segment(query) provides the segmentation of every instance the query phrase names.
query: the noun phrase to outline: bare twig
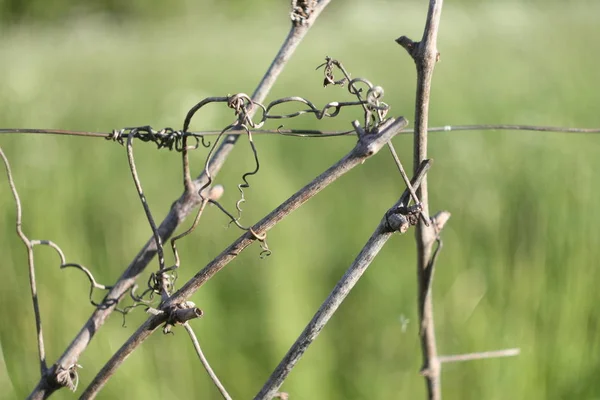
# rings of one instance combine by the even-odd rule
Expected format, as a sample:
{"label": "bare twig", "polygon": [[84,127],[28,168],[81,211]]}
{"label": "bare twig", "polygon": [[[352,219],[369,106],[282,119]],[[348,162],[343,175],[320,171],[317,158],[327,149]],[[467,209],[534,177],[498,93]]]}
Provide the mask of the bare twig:
{"label": "bare twig", "polygon": [[[399,171],[404,182],[413,200],[417,204],[421,203],[420,202],[414,189],[412,186],[399,157],[391,140],[387,145]],[[429,222],[422,212],[420,215],[424,224],[429,227]]]}
{"label": "bare twig", "polygon": [[[46,357],[43,337],[41,316],[39,308],[39,302],[35,274],[33,248],[34,244],[25,234],[22,229],[22,209],[20,199],[14,181],[8,159],[0,147],[0,156],[4,163],[9,185],[15,201],[16,209],[16,230],[18,235],[27,248],[29,280],[36,325],[38,352],[39,352],[40,373],[43,377],[47,370]],[[58,248],[61,259],[61,263],[64,263],[64,257]]]}
{"label": "bare twig", "polygon": [[[151,238],[141,250],[117,281],[106,297],[107,306],[96,309],[91,316],[53,367],[44,374],[30,395],[31,399],[45,399],[62,386],[57,379],[57,373],[62,369],[66,369],[75,364],[82,352],[86,349],[92,338],[115,308],[118,302],[134,284],[136,280],[157,252],[154,238]],[[330,0],[319,0],[304,23],[300,25],[294,24],[275,58],[254,93],[253,100],[260,102],[264,100],[281,72],[304,37],[323,9],[329,4]],[[158,228],[158,232],[162,241],[167,240],[179,225],[201,201],[199,195],[185,192],[172,206],[168,214]],[[229,135],[215,154],[210,169],[213,176],[218,173],[232,149],[237,139],[237,135]],[[202,187],[206,181],[206,177],[202,175],[194,181],[196,188]]]}
{"label": "bare twig", "polygon": [[[350,267],[336,285],[332,291],[271,375],[259,393],[255,396],[254,400],[272,399],[277,393],[283,382],[308,348],[316,338],[364,273],[383,246],[395,231],[402,228],[391,229],[388,219],[391,214],[395,214],[397,210],[407,206],[411,194],[407,188],[399,200],[385,215],[366,244]],[[430,166],[430,162],[424,162],[412,182],[411,187],[419,187]]]}
{"label": "bare twig", "polygon": [[[407,121],[401,117],[388,124],[387,128],[378,134],[365,135],[347,155],[293,195],[287,200],[256,224],[224,250],[214,259],[187,282],[162,305],[161,309],[167,311],[184,301],[194,293],[205,283],[234,259],[246,248],[254,242],[265,238],[267,232],[284,218],[341,176],[376,153],[391,139],[406,126]],[[84,393],[85,398],[94,397],[123,362],[160,324],[167,320],[166,312],[161,314],[150,317],[142,327],[136,331],[118,351],[111,358],[94,379]]]}
{"label": "bare twig", "polygon": [[[420,334],[423,357],[422,374],[425,376],[428,390],[428,398],[437,400],[441,398],[440,375],[441,366],[437,355],[432,298],[432,281],[434,269],[434,257],[433,246],[438,236],[433,228],[421,223],[417,226],[416,235],[417,247],[418,307],[420,322]],[[405,48],[416,64],[417,74],[417,84],[415,110],[414,156],[414,166],[415,170],[423,160],[427,158],[428,120],[431,85],[431,81],[435,64],[439,58],[439,53],[437,49],[437,38],[443,0],[430,0],[424,32],[420,42],[415,42],[404,36],[398,38],[397,42]],[[429,214],[429,209],[427,179],[425,179],[416,194],[421,201],[425,217]]]}
{"label": "bare twig", "polygon": [[183,326],[188,333],[192,341],[195,350],[203,366],[213,382],[223,397],[223,398],[227,400],[231,400],[230,396],[212,369],[202,350],[198,340],[189,322],[184,322]]}
{"label": "bare twig", "polygon": [[458,362],[493,358],[508,357],[512,356],[516,356],[520,354],[520,348],[513,348],[511,349],[507,349],[495,351],[481,352],[465,354],[454,355],[440,356],[438,358],[441,364],[442,363]]}
{"label": "bare twig", "polygon": [[159,234],[153,217],[145,195],[138,175],[133,152],[133,142],[134,136],[133,134],[128,137],[127,144],[127,157],[135,187],[141,202],[152,232],[157,250],[160,271],[165,270],[165,261],[162,240]]}

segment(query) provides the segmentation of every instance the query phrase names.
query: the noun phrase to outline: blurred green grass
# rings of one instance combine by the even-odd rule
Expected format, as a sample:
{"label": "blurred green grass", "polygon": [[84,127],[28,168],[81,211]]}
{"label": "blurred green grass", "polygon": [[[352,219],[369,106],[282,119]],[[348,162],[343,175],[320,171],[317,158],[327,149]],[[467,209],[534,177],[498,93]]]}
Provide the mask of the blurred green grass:
{"label": "blurred green grass", "polygon": [[[434,295],[439,350],[443,355],[520,346],[520,357],[447,365],[442,376],[446,399],[599,399],[598,268],[599,187],[595,172],[600,170],[600,143],[596,136],[515,132],[432,133],[430,153],[435,162],[429,178],[432,208],[452,211],[436,273]],[[245,14],[212,6],[201,13],[153,22],[148,20],[114,23],[100,17],[74,19],[61,26],[18,25],[3,30],[0,42],[0,127],[40,127],[107,131],[129,125],[179,126],[188,108],[204,97],[252,91],[287,33],[287,23],[274,12]],[[383,214],[403,189],[390,157],[384,151],[337,182],[276,227],[268,237],[274,255],[261,261],[258,246],[250,248],[191,298],[205,311],[205,317],[194,323],[206,355],[234,398],[247,398],[255,394],[371,234]],[[463,6],[447,3],[443,12],[439,43],[442,59],[435,72],[430,125],[478,123],[519,123],[586,127],[598,125],[598,56],[588,41],[600,35],[596,3],[534,5],[510,3]],[[2,134],[0,143],[10,159],[24,208],[24,228],[30,237],[51,239],[61,245],[69,260],[87,265],[103,283],[112,283],[151,234],[132,184],[123,147],[102,140]],[[296,399],[424,398],[417,331],[414,240],[410,234],[393,238],[282,387]],[[363,76],[384,87],[393,115],[413,116],[414,65],[393,39],[403,34],[419,37],[426,9],[418,3],[363,2],[329,10],[308,35],[269,98],[293,95],[308,97],[317,104],[350,98],[343,88],[321,88],[322,74],[313,70],[326,55],[340,59],[353,76]],[[6,183],[0,186],[2,272],[5,280],[0,294],[1,318],[0,398],[24,397],[38,381],[33,317],[28,296],[25,251],[14,233],[14,205]],[[196,359],[186,334],[178,329],[174,336],[155,335],[128,359],[99,397],[164,398],[219,398]],[[352,148],[353,138],[311,139],[256,136],[262,167],[247,193],[243,223],[252,224]],[[36,249],[37,272],[49,362],[55,361],[90,313],[87,279],[74,271],[58,271],[56,256],[47,249]],[[181,190],[178,155],[137,143],[135,150],[141,178],[156,219],[161,219]],[[240,234],[212,207],[195,233],[178,244],[182,257],[181,282],[190,277]],[[85,385],[146,316],[141,311],[128,316],[126,329],[117,314],[111,318],[82,357],[81,385]],[[233,207],[241,174],[252,167],[252,154],[242,140],[217,180],[226,186],[225,203]],[[222,128],[232,117],[222,106],[204,110],[192,128]],[[319,125],[309,117],[285,125],[345,129],[356,115],[350,112]],[[406,135],[394,140],[403,160],[410,167],[412,140]],[[201,170],[205,152],[192,156],[196,173]],[[73,398],[63,390],[55,398]],[[402,318],[410,321],[404,332]]]}

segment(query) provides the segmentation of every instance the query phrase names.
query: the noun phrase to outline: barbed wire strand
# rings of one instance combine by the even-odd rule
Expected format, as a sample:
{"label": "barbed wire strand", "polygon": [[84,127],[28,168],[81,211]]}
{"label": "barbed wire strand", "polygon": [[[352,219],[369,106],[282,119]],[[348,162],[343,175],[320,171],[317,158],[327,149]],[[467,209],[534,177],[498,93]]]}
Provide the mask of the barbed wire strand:
{"label": "barbed wire strand", "polygon": [[[526,131],[558,133],[589,134],[596,134],[600,133],[600,128],[574,128],[554,126],[521,125],[517,124],[475,124],[473,125],[448,125],[428,128],[429,133],[469,131]],[[252,129],[253,135],[273,135],[295,137],[309,138],[351,136],[357,135],[355,130],[335,131],[304,129],[284,129],[281,127],[277,129]],[[76,136],[106,138],[110,138],[112,134],[103,132],[71,131],[48,129],[16,128],[1,128],[0,134],[31,134]],[[221,130],[206,130],[208,131],[186,132],[185,136],[199,137],[220,135]],[[228,135],[241,135],[246,132],[233,130],[228,132]],[[414,129],[407,128],[399,134],[414,134]],[[123,133],[122,137],[125,139],[129,136]]]}
{"label": "barbed wire strand", "polygon": [[200,361],[208,374],[210,378],[221,394],[225,400],[231,400],[232,398],[228,393],[225,388],[216,375],[210,365],[202,350],[198,340],[189,322],[186,322],[182,324],[185,329],[189,335],[195,350],[197,354]]}

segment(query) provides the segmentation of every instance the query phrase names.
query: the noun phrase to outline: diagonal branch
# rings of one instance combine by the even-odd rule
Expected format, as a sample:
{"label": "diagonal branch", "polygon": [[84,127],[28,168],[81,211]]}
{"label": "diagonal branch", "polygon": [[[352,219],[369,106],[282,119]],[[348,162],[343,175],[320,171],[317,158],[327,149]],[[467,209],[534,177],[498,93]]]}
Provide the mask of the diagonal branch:
{"label": "diagonal branch", "polygon": [[160,309],[164,312],[149,318],[127,341],[111,358],[90,384],[81,397],[93,398],[105,384],[127,357],[147,338],[151,335],[158,326],[169,318],[170,311],[186,300],[211,278],[233,260],[245,249],[257,240],[261,241],[265,239],[267,232],[288,215],[297,209],[334,181],[375,154],[406,126],[407,121],[401,117],[396,120],[390,119],[381,133],[363,136],[349,153],[339,161],[293,195],[251,228],[236,240],[207,265],[197,273],[164,303]]}
{"label": "diagonal branch", "polygon": [[[441,366],[438,358],[435,334],[432,298],[432,285],[435,256],[433,249],[437,236],[433,227],[428,227],[421,223],[416,228],[417,256],[418,297],[418,307],[420,322],[420,334],[423,357],[422,373],[425,377],[427,385],[429,399],[441,400],[440,375]],[[415,170],[427,156],[428,124],[431,83],[434,67],[439,58],[439,53],[437,49],[437,38],[443,0],[430,0],[426,21],[426,25],[420,42],[414,42],[405,36],[400,37],[395,41],[405,48],[416,64],[417,74],[417,84],[415,108],[414,160]],[[429,214],[428,188],[426,178],[417,192],[417,196],[421,200],[425,217]]]}
{"label": "diagonal branch", "polygon": [[[115,308],[117,304],[134,284],[137,278],[155,256],[157,249],[155,239],[150,238],[121,276],[107,295],[103,306],[96,309],[65,351],[53,366],[42,377],[30,395],[30,399],[41,399],[49,397],[53,392],[62,387],[57,378],[58,371],[68,369],[75,365],[81,354],[87,347],[95,334]],[[253,100],[260,102],[264,100],[285,66],[300,43],[323,9],[329,4],[330,0],[320,0],[316,4],[310,15],[303,24],[293,24],[288,35],[263,78],[254,92]],[[163,242],[167,240],[182,222],[201,202],[200,195],[186,191],[172,206],[168,214],[157,229],[159,235]],[[226,139],[216,152],[209,169],[213,177],[218,173],[236,143],[238,136],[229,134]],[[202,187],[208,179],[203,173],[194,182],[196,188]]]}
{"label": "diagonal branch", "polygon": [[256,396],[254,400],[272,399],[287,377],[308,348],[316,338],[364,273],[373,260],[387,241],[395,231],[405,232],[408,226],[399,225],[391,226],[389,219],[391,215],[397,215],[396,210],[407,207],[413,186],[418,188],[425,176],[430,166],[430,161],[423,162],[411,184],[411,189],[406,189],[400,199],[386,214],[355,260],[340,280],[314,316],[269,378],[261,390]]}

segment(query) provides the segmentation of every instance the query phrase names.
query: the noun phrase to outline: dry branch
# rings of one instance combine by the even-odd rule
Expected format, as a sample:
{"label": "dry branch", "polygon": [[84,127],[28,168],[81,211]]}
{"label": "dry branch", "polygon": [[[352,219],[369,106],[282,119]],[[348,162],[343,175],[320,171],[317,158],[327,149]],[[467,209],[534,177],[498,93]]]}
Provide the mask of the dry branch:
{"label": "dry branch", "polygon": [[[422,221],[416,228],[418,291],[418,307],[420,322],[420,334],[423,357],[422,373],[426,379],[429,399],[441,400],[440,375],[441,366],[437,354],[432,298],[432,285],[435,257],[438,253],[433,251],[434,244],[439,236],[432,227],[427,227]],[[417,74],[417,84],[415,110],[414,156],[414,166],[415,170],[427,156],[428,124],[431,83],[434,67],[439,58],[439,53],[437,49],[437,38],[443,0],[430,0],[424,32],[420,42],[414,42],[405,36],[398,38],[397,42],[405,48],[416,64]],[[416,194],[422,202],[424,216],[429,215],[429,209],[427,179],[425,179]]]}
{"label": "dry branch", "polygon": [[513,348],[511,349],[507,349],[495,351],[473,353],[453,355],[441,356],[438,357],[440,363],[458,362],[476,360],[494,358],[507,357],[516,356],[520,354],[520,348]]}
{"label": "dry branch", "polygon": [[[35,274],[33,248],[34,244],[25,234],[22,229],[22,208],[20,200],[12,174],[9,162],[1,147],[0,150],[0,156],[4,163],[10,188],[14,198],[16,207],[16,230],[18,235],[26,247],[27,251],[29,280],[35,319],[40,369],[41,376],[44,376],[47,370],[46,358],[43,335],[41,316],[39,308],[39,302]],[[64,258],[61,251],[57,250],[61,256],[61,263],[64,264]]]}
{"label": "dry branch", "polygon": [[391,119],[384,123],[385,128],[378,132],[361,136],[355,147],[343,158],[293,195],[225,249],[214,259],[186,283],[161,306],[162,314],[152,316],[143,324],[111,358],[94,379],[83,394],[84,398],[93,398],[127,357],[161,324],[167,321],[170,311],[189,297],[251,244],[265,236],[268,231],[284,218],[337,179],[378,152],[390,140],[406,126],[407,121],[401,117],[395,120]]}
{"label": "dry branch", "polygon": [[193,344],[195,350],[203,366],[211,379],[225,400],[231,400],[231,397],[210,366],[202,350],[198,340],[189,322],[185,322],[183,325],[188,333]]}
{"label": "dry branch", "polygon": [[[107,295],[103,306],[96,309],[65,351],[51,368],[46,371],[30,395],[30,399],[43,399],[48,397],[55,391],[63,386],[58,378],[61,371],[70,370],[77,362],[81,354],[87,347],[95,334],[115,308],[117,304],[134,284],[136,280],[153,258],[158,250],[153,236],[144,246],[124,272]],[[330,0],[320,0],[315,4],[308,17],[302,24],[293,23],[291,28],[280,49],[251,98],[255,101],[262,103],[283,69],[300,43],[323,9],[329,4]],[[201,202],[200,195],[186,191],[172,206],[168,214],[159,226],[157,231],[162,241],[166,241],[192,211]],[[209,167],[210,172],[213,177],[218,173],[237,141],[239,135],[229,135],[216,152]],[[207,181],[207,177],[203,174],[194,181],[196,189],[201,188]]]}
{"label": "dry branch", "polygon": [[[283,382],[308,348],[316,338],[364,273],[384,245],[394,232],[399,231],[403,233],[406,231],[404,224],[390,224],[390,216],[398,216],[398,210],[407,207],[410,198],[412,189],[407,188],[399,200],[385,215],[370,238],[354,261],[332,291],[271,375],[266,383],[254,399],[258,400],[271,399],[276,395]],[[430,162],[424,160],[410,186],[417,188],[423,180],[430,166]]]}

